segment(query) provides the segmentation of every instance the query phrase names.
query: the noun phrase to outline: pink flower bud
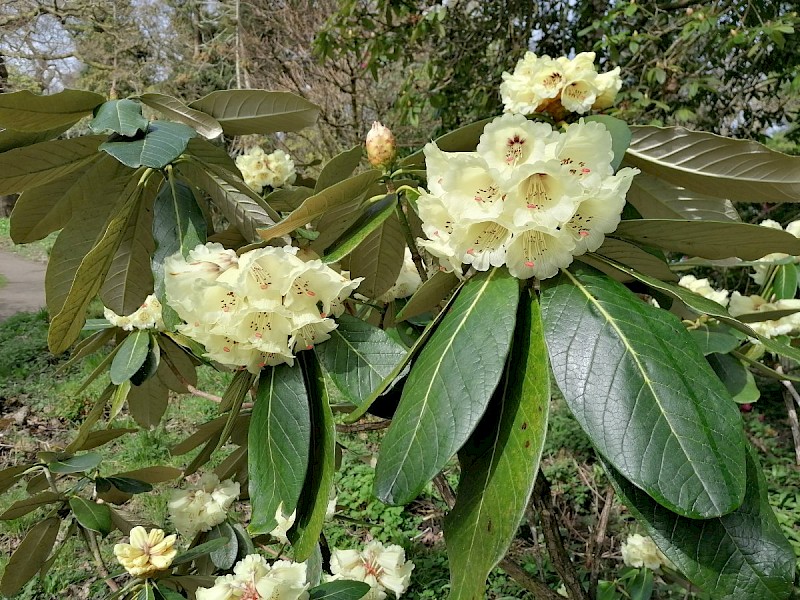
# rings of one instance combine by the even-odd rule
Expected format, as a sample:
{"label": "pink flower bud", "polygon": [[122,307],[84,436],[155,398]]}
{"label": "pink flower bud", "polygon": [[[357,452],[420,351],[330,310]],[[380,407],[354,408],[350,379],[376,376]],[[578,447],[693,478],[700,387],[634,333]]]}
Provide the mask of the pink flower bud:
{"label": "pink flower bud", "polygon": [[367,135],[366,140],[366,147],[368,159],[371,164],[376,167],[387,167],[392,163],[396,155],[396,144],[395,139],[391,131],[380,123],[376,121]]}

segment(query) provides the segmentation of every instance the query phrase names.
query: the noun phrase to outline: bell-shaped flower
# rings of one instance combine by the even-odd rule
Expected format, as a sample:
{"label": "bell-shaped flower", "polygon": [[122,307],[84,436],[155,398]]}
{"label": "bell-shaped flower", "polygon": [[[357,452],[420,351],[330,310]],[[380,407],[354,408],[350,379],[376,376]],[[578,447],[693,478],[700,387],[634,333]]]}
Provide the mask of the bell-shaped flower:
{"label": "bell-shaped flower", "polygon": [[612,136],[605,126],[597,122],[585,122],[582,118],[580,122],[571,124],[567,129],[557,150],[557,157],[568,172],[584,182],[588,179],[600,179],[610,176],[612,172],[611,163],[614,157],[612,147]]}
{"label": "bell-shaped flower", "polygon": [[350,550],[334,550],[331,555],[330,565],[332,576],[327,580],[336,580],[340,579],[362,581],[370,585],[372,589],[368,597],[380,600],[386,597],[385,590],[392,591],[397,599],[408,589],[414,565],[411,561],[406,560],[404,551],[400,546],[392,545],[385,547],[378,541],[372,541],[366,545],[362,551]]}
{"label": "bell-shaped flower", "polygon": [[545,158],[545,149],[548,144],[556,141],[558,134],[553,132],[551,125],[530,121],[520,114],[513,114],[507,113],[486,125],[477,147],[477,153],[485,160],[488,167],[497,173],[496,178],[502,183],[518,166]]}
{"label": "bell-shaped flower", "polygon": [[296,175],[294,162],[289,155],[282,150],[277,150],[267,155],[261,147],[254,147],[244,154],[239,156],[235,159],[236,165],[241,172],[245,183],[257,193],[261,193],[264,187],[270,187],[275,188],[294,183]]}
{"label": "bell-shaped flower", "polygon": [[196,592],[196,600],[307,600],[308,596],[307,567],[305,563],[297,563],[281,560],[270,565],[260,555],[250,554],[234,565],[233,574],[217,577],[212,588],[198,588]]}
{"label": "bell-shaped flower", "polygon": [[510,221],[509,227],[520,228],[538,227],[546,229],[554,229],[569,219],[574,213],[583,193],[583,189],[577,179],[565,175],[565,170],[557,159],[524,164],[514,171],[507,185],[508,192],[505,204],[505,222]]}
{"label": "bell-shaped flower", "polygon": [[202,531],[208,531],[226,519],[228,510],[240,492],[240,484],[229,479],[221,482],[214,473],[205,473],[196,484],[191,484],[182,490],[174,490],[168,504],[170,518],[178,532],[187,539],[191,539],[198,533]]}
{"label": "bell-shaped flower", "polygon": [[377,299],[382,302],[391,302],[392,300],[405,298],[411,296],[420,286],[422,282],[418,269],[413,260],[410,250],[406,246],[404,254],[403,266],[396,282],[388,291]]}
{"label": "bell-shaped flower", "polygon": [[129,315],[125,316],[118,315],[109,308],[104,307],[104,317],[114,326],[119,327],[127,331],[131,331],[135,329],[151,329],[164,330],[164,323],[162,317],[162,306],[158,299],[153,295],[149,295],[138,309]]}
{"label": "bell-shaped flower", "polygon": [[519,60],[513,73],[503,72],[500,91],[505,111],[523,114],[529,114],[542,111],[547,104],[561,93],[565,76],[563,66],[557,61],[546,55],[539,57],[531,52],[526,52],[523,58]]}
{"label": "bell-shaped flower", "polygon": [[326,318],[321,316],[312,310],[302,313],[295,313],[292,320],[293,327],[289,341],[290,347],[296,352],[302,350],[310,350],[314,346],[327,340],[330,338],[330,332],[336,328],[336,324],[332,319]]}
{"label": "bell-shaped flower", "polygon": [[616,67],[611,71],[596,76],[594,83],[598,91],[594,104],[592,110],[603,110],[612,106],[617,94],[621,88],[622,82],[620,75],[620,67]]}
{"label": "bell-shaped flower", "polygon": [[169,568],[178,551],[174,547],[176,535],[165,536],[164,531],[160,529],[153,529],[148,532],[141,525],[131,529],[129,536],[129,544],[122,543],[114,545],[114,553],[118,561],[131,575],[139,577],[146,577]]}
{"label": "bell-shaped flower", "polygon": [[698,294],[723,306],[727,306],[728,302],[728,290],[716,290],[712,288],[707,278],[698,279],[693,275],[685,275],[679,280],[678,285]]}
{"label": "bell-shaped flower", "polygon": [[450,210],[462,220],[467,221],[480,221],[499,217],[503,210],[504,194],[482,157],[474,155],[464,158],[456,164],[456,168],[450,169],[443,178],[442,184],[447,191],[444,195],[443,200]]}
{"label": "bell-shaped flower", "polygon": [[514,235],[514,238],[508,246],[506,263],[510,273],[515,277],[522,279],[534,277],[543,279],[555,276],[559,269],[567,267],[572,262],[575,244],[571,236],[565,235],[563,231],[556,230],[552,231],[531,229]]}

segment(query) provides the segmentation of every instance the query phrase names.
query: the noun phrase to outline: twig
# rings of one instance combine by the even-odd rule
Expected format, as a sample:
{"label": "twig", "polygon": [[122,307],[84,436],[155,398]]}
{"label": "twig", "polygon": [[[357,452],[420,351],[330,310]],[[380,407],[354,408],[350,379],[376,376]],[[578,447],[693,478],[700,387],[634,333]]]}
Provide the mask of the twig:
{"label": "twig", "polygon": [[456,495],[443,473],[440,473],[435,476],[433,480],[434,485],[447,505],[449,509],[453,508],[456,502]]}
{"label": "twig", "polygon": [[120,590],[119,586],[114,580],[109,577],[109,573],[102,559],[94,532],[93,532],[81,526],[79,528],[86,544],[91,553],[97,568],[111,592],[116,592]]}
{"label": "twig", "polygon": [[418,272],[422,282],[424,282],[428,280],[427,272],[416,244],[412,230],[407,216],[405,211],[409,203],[400,201],[395,208],[409,249],[412,257],[413,262]]}
{"label": "twig", "polygon": [[545,539],[547,549],[554,567],[565,585],[570,600],[590,600],[583,588],[579,577],[567,554],[559,529],[559,522],[554,510],[550,485],[541,470],[537,477],[532,496],[532,500],[536,509]]}
{"label": "twig", "polygon": [[389,427],[391,423],[390,419],[382,421],[376,421],[351,424],[336,424],[336,431],[339,433],[356,433],[360,432],[381,430]]}
{"label": "twig", "polygon": [[200,390],[190,384],[186,381],[182,381],[186,386],[188,391],[193,395],[207,399],[212,401],[216,403],[222,403],[222,397]]}
{"label": "twig", "polygon": [[591,539],[587,552],[589,560],[590,575],[589,586],[589,596],[593,598],[597,596],[597,589],[599,577],[599,572],[603,545],[605,541],[607,527],[614,498],[614,492],[613,488],[609,488],[606,492],[604,503],[594,535]]}
{"label": "twig", "polygon": [[503,558],[498,565],[498,566],[504,570],[512,579],[522,587],[532,593],[537,600],[563,600],[563,597],[543,583],[531,577],[523,568],[513,561],[507,558]]}
{"label": "twig", "polygon": [[[782,385],[786,388],[783,395],[789,418],[789,421],[793,439],[796,458],[796,464],[800,466],[800,425],[795,405],[796,401],[800,406],[800,396],[790,380],[781,380]],[[779,364],[775,369],[778,373],[783,374],[783,367]]]}

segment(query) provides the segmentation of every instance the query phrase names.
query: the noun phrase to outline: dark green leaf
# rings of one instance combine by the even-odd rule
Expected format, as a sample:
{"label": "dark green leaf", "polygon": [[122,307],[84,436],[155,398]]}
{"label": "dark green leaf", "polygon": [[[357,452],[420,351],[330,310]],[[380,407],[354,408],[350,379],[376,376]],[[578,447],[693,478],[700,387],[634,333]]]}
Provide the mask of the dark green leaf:
{"label": "dark green leaf", "polygon": [[151,491],[153,488],[151,484],[133,478],[127,477],[110,476],[105,480],[122,492],[133,494],[144,493]]}
{"label": "dark green leaf", "polygon": [[158,377],[151,377],[138,386],[131,386],[127,396],[128,407],[131,415],[139,426],[148,429],[157,426],[167,409],[169,394],[169,390]]}
{"label": "dark green leaf", "polygon": [[155,588],[155,592],[158,600],[185,600],[185,596],[169,588],[164,585],[159,585]]}
{"label": "dark green leaf", "polygon": [[164,260],[179,251],[185,257],[196,246],[205,242],[206,228],[205,218],[196,200],[191,188],[182,182],[173,178],[165,180],[155,200],[153,211],[153,236],[156,246],[152,259],[152,269],[154,274],[156,294],[165,305],[164,284]]}
{"label": "dark green leaf", "polygon": [[215,118],[227,136],[296,131],[315,124],[320,109],[312,103],[292,93],[260,90],[223,90],[213,92],[190,104],[190,107],[208,114]]}
{"label": "dark green leaf", "polygon": [[724,221],[742,221],[731,201],[691,191],[645,173],[638,173],[633,181],[625,199],[636,208],[643,218]]}
{"label": "dark green leaf", "polygon": [[28,464],[22,464],[0,470],[0,494],[4,493],[19,481],[22,477],[25,471],[33,465]]}
{"label": "dark green leaf", "polygon": [[48,141],[10,150],[0,154],[0,194],[10,194],[46,184],[70,173],[75,170],[83,168],[94,158],[100,144],[104,140],[104,136],[84,136],[65,140]]}
{"label": "dark green leaf", "polygon": [[748,452],[746,456],[747,493],[741,507],[736,511],[722,517],[699,522],[676,515],[658,504],[607,465],[606,470],[625,503],[664,553],[690,581],[716,600],[784,600],[790,596],[794,577],[795,557],[791,547],[783,535],[768,502],[766,486],[761,469],[752,453]]}
{"label": "dark green leaf", "polygon": [[732,351],[740,345],[746,336],[724,324],[714,321],[699,324],[696,328],[693,326],[688,330],[700,350],[705,356],[714,353],[720,353],[725,354]]}
{"label": "dark green leaf", "polygon": [[[373,205],[369,206],[353,225],[349,227],[327,252],[322,261],[328,263],[338,262],[355,250],[363,242],[391,216],[395,214],[397,200],[395,195],[387,195],[387,197]],[[405,247],[404,239],[400,244]]]}
{"label": "dark green leaf", "polygon": [[414,499],[429,480],[434,477],[470,436],[480,420],[501,377],[513,334],[519,294],[519,282],[504,269],[496,268],[484,273],[479,273],[464,285],[449,312],[424,348],[411,370],[399,405],[383,443],[376,468],[375,488],[377,497],[390,504],[404,504]]}
{"label": "dark green leaf", "polygon": [[101,504],[76,496],[69,498],[69,505],[78,522],[87,529],[100,533],[105,536],[113,529],[110,510],[106,504]]}
{"label": "dark green leaf", "polygon": [[210,139],[218,137],[222,132],[222,128],[217,120],[205,113],[188,107],[176,98],[167,95],[156,93],[147,93],[137,97],[141,102],[157,110],[167,116],[170,120],[180,122],[193,128],[205,138]]}
{"label": "dark green leaf", "polygon": [[346,580],[339,580],[319,585],[309,590],[309,600],[359,600],[372,590],[369,585],[363,582]]}
{"label": "dark green leaf", "polygon": [[606,115],[592,115],[582,119],[587,122],[598,122],[605,126],[611,135],[612,139],[612,146],[614,157],[611,166],[616,171],[619,167],[624,157],[632,138],[631,130],[625,122],[617,118]]}
{"label": "dark green leaf", "polygon": [[50,472],[62,474],[75,473],[88,471],[98,466],[102,460],[102,455],[92,452],[87,453],[51,462],[48,466]]}
{"label": "dark green leaf", "polygon": [[718,259],[736,257],[746,260],[756,260],[769,253],[778,252],[794,255],[800,255],[800,239],[785,231],[743,223],[729,222],[697,221],[662,219],[636,219],[622,221],[613,235],[662,249],[710,259]]}
{"label": "dark green leaf", "polygon": [[26,90],[10,93],[5,93],[0,96],[0,127],[10,128],[23,132],[43,132],[61,127],[69,127],[104,101],[103,96],[89,91],[66,89],[55,94],[39,95]]}
{"label": "dark green leaf", "polygon": [[438,271],[420,286],[395,317],[397,322],[403,321],[418,316],[435,308],[457,287],[459,281],[457,276],[453,273],[442,271]]}
{"label": "dark green leaf", "polygon": [[207,535],[209,540],[220,538],[226,540],[226,544],[210,552],[210,558],[213,564],[218,568],[222,570],[227,570],[231,569],[236,561],[239,551],[237,537],[231,525],[226,520],[211,529]]}
{"label": "dark green leaf", "polygon": [[555,379],[575,417],[598,449],[623,475],[671,510],[697,519],[727,514],[739,506],[744,495],[744,441],[738,409],[676,316],[645,303],[625,287],[594,270],[584,266],[543,282],[542,303],[546,337]]}
{"label": "dark green leaf", "polygon": [[89,123],[89,127],[95,134],[110,133],[117,133],[123,136],[130,137],[134,136],[140,131],[145,132],[149,123],[147,119],[143,117],[140,103],[127,99],[107,101],[96,109],[94,119]]}
{"label": "dark green leaf", "polygon": [[779,265],[775,267],[774,278],[772,286],[772,292],[777,299],[791,299],[795,298],[798,286],[798,276],[795,264],[787,264],[785,265]]}
{"label": "dark green leaf", "polygon": [[498,388],[486,413],[473,434],[459,452],[461,471],[456,504],[444,520],[444,531],[451,572],[451,598],[478,599],[485,597],[487,577],[496,564],[504,557],[524,515],[537,473],[547,429],[550,395],[549,369],[538,298],[525,292],[519,308],[515,336],[507,363],[504,379]]}
{"label": "dark green leaf", "polygon": [[673,281],[678,279],[670,269],[662,252],[658,251],[649,252],[632,243],[612,238],[606,238],[601,247],[593,254],[582,255],[575,258],[583,261],[587,257],[597,254],[625,265],[641,273],[666,281]]}
{"label": "dark green leaf", "polygon": [[130,381],[132,385],[139,386],[143,384],[148,379],[156,375],[160,365],[160,347],[156,339],[151,335],[150,337],[148,351],[145,359],[141,367],[131,376]]}
{"label": "dark green leaf", "polygon": [[[323,529],[328,504],[334,484],[336,444],[335,428],[322,370],[313,352],[301,352],[297,357],[301,362],[307,387],[311,421],[311,430],[315,433],[308,462],[308,469],[297,506],[297,518],[294,526],[287,534],[292,543],[295,560],[304,562],[314,552]],[[293,367],[298,370],[300,365]]]}
{"label": "dark green leaf", "polygon": [[154,466],[115,474],[108,479],[131,479],[146,483],[153,484],[174,480],[181,476],[182,470],[172,467],[162,466]]}
{"label": "dark green leaf", "polygon": [[337,387],[356,405],[361,405],[406,356],[406,349],[390,338],[386,332],[354,317],[344,314],[337,319],[338,328],[330,333],[331,338],[314,349],[322,365]]}
{"label": "dark green leaf", "polygon": [[107,141],[101,144],[98,149],[107,153],[129,167],[136,168],[142,166],[158,169],[165,167],[184,152],[190,139],[198,134],[195,130],[185,124],[166,121],[154,121],[149,124],[146,132],[142,135],[121,140]]}
{"label": "dark green leaf", "polygon": [[54,139],[69,128],[72,125],[63,125],[55,128],[40,132],[26,132],[5,128],[0,128],[0,153],[13,149],[38,143]]}
{"label": "dark green leaf", "polygon": [[220,537],[212,540],[207,541],[191,548],[185,552],[179,555],[173,560],[172,565],[175,566],[193,561],[195,559],[210,553],[223,547],[228,543],[228,539],[224,537]]}
{"label": "dark green leaf", "polygon": [[340,182],[307,198],[300,206],[282,221],[268,228],[259,230],[259,234],[263,239],[268,240],[285,235],[321,216],[335,207],[351,202],[363,194],[382,175],[376,170],[371,170]]}
{"label": "dark green leaf", "polygon": [[136,600],[155,600],[155,593],[153,585],[149,580],[146,580],[136,596]]}
{"label": "dark green leaf", "polygon": [[149,333],[145,330],[136,330],[128,335],[122,343],[111,364],[110,373],[112,384],[119,385],[131,378],[137,372],[144,362],[147,356],[150,342],[150,338]]}
{"label": "dark green leaf", "polygon": [[342,262],[343,268],[349,270],[351,278],[361,277],[365,278],[357,288],[359,293],[369,298],[376,299],[388,291],[396,282],[403,266],[405,246],[405,238],[398,214],[389,214],[378,227],[368,234],[364,239]]}
{"label": "dark green leaf", "polygon": [[34,576],[45,562],[56,541],[61,522],[58,517],[50,517],[37,523],[29,532],[11,556],[5,567],[5,571],[0,586],[0,593],[6,596],[13,596]]}
{"label": "dark green leaf", "polygon": [[350,149],[342,152],[334,157],[326,164],[317,180],[314,192],[317,193],[351,176],[360,163],[363,153],[363,148],[360,143]]}
{"label": "dark green leaf", "polygon": [[256,400],[251,417],[248,441],[249,494],[252,504],[252,517],[249,531],[253,534],[269,533],[276,525],[276,512],[281,504],[284,514],[290,514],[297,506],[307,474],[311,444],[311,422],[308,397],[304,383],[302,369],[298,366],[278,365],[262,372]]}
{"label": "dark green leaf", "polygon": [[27,514],[35,510],[40,507],[57,502],[61,500],[61,496],[51,491],[46,491],[34,496],[20,500],[14,503],[5,511],[0,516],[0,520],[9,520],[18,518]]}
{"label": "dark green leaf", "polygon": [[741,404],[752,403],[759,399],[760,393],[752,374],[740,360],[728,354],[722,353],[713,353],[706,357],[713,370],[724,384],[735,402]]}

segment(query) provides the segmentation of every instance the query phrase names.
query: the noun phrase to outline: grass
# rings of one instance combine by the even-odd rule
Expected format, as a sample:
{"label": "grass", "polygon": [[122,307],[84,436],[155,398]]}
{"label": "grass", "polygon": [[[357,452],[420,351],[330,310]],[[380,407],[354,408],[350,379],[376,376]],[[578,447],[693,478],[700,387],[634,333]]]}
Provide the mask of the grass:
{"label": "grass", "polygon": [[51,234],[43,239],[27,244],[16,244],[11,240],[10,231],[10,220],[7,216],[0,218],[0,250],[5,250],[14,252],[25,258],[40,262],[46,262],[57,237],[56,233]]}
{"label": "grass", "polygon": [[[7,426],[0,449],[0,468],[34,458],[37,453],[65,446],[106,383],[99,380],[79,393],[80,383],[100,361],[100,355],[88,357],[83,364],[54,374],[67,358],[51,356],[46,349],[47,316],[41,312],[18,315],[0,324],[0,419],[12,419],[19,410],[28,410],[23,426]],[[382,434],[372,432],[342,436],[342,466],[336,477],[339,510],[336,519],[324,527],[330,547],[356,548],[369,538],[402,545],[416,566],[406,600],[431,600],[446,597],[449,587],[446,552],[442,539],[442,523],[446,505],[430,487],[408,507],[387,507],[372,496],[374,454]],[[542,468],[552,483],[556,510],[562,520],[568,552],[582,565],[585,546],[602,507],[601,498],[608,484],[592,453],[591,445],[559,396],[554,396]],[[800,557],[800,538],[795,525],[800,522],[800,503],[795,492],[800,484],[800,470],[794,466],[791,440],[777,389],[764,385],[764,397],[744,418],[749,436],[759,441],[772,504],[787,536]],[[217,414],[217,404],[202,398],[186,396],[172,398],[166,416],[158,427],[129,434],[100,449],[105,458],[100,471],[106,475],[159,463],[183,468],[195,455],[171,456],[168,449]],[[45,576],[29,582],[19,597],[27,600],[62,597],[77,598],[99,597],[106,592],[84,548],[74,539],[68,543]],[[530,574],[558,588],[559,580],[546,554],[538,550],[542,545],[541,533],[523,527],[511,553]],[[614,579],[620,571],[619,544],[629,532],[637,531],[632,519],[621,505],[615,504],[609,524],[601,571],[603,579]],[[131,512],[154,523],[168,524],[166,502],[172,485],[164,483],[150,493],[138,495],[126,506]],[[8,556],[26,532],[44,514],[41,509],[22,518],[0,524],[0,572],[4,569]],[[532,599],[498,569],[490,577],[486,599]],[[231,376],[202,367],[198,388],[220,395]],[[27,495],[23,486],[18,485],[0,497],[0,511]],[[657,583],[655,598],[674,599],[686,597],[677,587]],[[121,535],[117,531],[101,542],[103,557],[113,565],[112,548]],[[124,410],[113,426],[136,427]],[[455,466],[448,473],[453,484],[458,479]]]}

